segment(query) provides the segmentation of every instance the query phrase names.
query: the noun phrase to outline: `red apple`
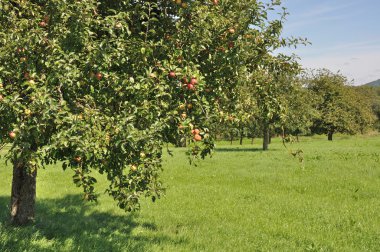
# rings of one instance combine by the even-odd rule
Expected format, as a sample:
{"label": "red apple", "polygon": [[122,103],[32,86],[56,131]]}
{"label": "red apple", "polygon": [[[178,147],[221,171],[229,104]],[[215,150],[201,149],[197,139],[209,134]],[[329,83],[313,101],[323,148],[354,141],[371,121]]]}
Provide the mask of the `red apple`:
{"label": "red apple", "polygon": [[188,85],[187,83],[187,89],[190,90],[194,90],[195,88],[193,84],[189,83]]}
{"label": "red apple", "polygon": [[39,24],[40,27],[45,28],[47,25],[48,24],[44,21],[41,21]]}
{"label": "red apple", "polygon": [[213,5],[218,5],[218,0],[213,0]]}
{"label": "red apple", "polygon": [[197,135],[201,132],[200,131],[199,129],[196,129],[192,130],[192,132],[193,135]]}
{"label": "red apple", "polygon": [[76,163],[80,163],[81,161],[81,157],[80,156],[76,156],[75,158],[74,156],[74,160]]}
{"label": "red apple", "polygon": [[198,82],[196,78],[194,77],[192,77],[190,81],[190,84],[194,85],[198,84]]}
{"label": "red apple", "polygon": [[100,81],[103,77],[102,73],[98,72],[95,74],[96,79]]}
{"label": "red apple", "polygon": [[168,75],[168,77],[173,79],[174,78],[176,77],[176,73],[174,71],[170,71]]}
{"label": "red apple", "polygon": [[0,102],[4,100],[4,98],[0,93]]}
{"label": "red apple", "polygon": [[194,140],[197,141],[201,141],[202,139],[202,138],[199,134],[195,134],[194,136]]}
{"label": "red apple", "polygon": [[9,132],[9,136],[11,139],[15,139],[16,137],[16,133],[14,131],[10,131],[12,132]]}

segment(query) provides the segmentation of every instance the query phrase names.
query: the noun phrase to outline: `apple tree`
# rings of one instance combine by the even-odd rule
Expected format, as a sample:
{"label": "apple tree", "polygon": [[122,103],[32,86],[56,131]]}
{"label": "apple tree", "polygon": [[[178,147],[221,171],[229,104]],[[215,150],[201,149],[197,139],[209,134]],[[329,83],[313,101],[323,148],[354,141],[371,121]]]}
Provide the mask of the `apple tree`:
{"label": "apple tree", "polygon": [[84,190],[84,199],[92,201],[96,200],[94,171],[104,174],[109,181],[108,194],[114,198],[120,208],[130,211],[138,209],[140,197],[159,198],[163,191],[163,186],[160,180],[161,162],[164,143],[176,143],[179,137],[185,135],[192,140],[188,153],[191,159],[203,158],[212,151],[213,143],[207,124],[228,100],[231,106],[236,97],[237,81],[245,68],[247,51],[255,57],[249,57],[249,64],[258,66],[265,62],[264,51],[272,44],[279,45],[278,36],[274,37],[272,32],[275,21],[267,22],[268,13],[278,1],[267,4],[254,0],[193,1],[127,0],[114,1],[98,0],[0,0],[0,146],[11,145],[6,157],[13,165],[13,175],[10,210],[13,224],[23,224],[33,219],[35,214],[36,180],[38,170],[50,164],[58,162],[73,173],[73,182]]}
{"label": "apple tree", "polygon": [[317,96],[317,101],[315,107],[320,116],[313,118],[312,133],[318,133],[327,134],[328,140],[332,141],[334,133],[340,133],[353,134],[361,132],[373,122],[373,115],[370,103],[366,102],[366,97],[362,95],[357,91],[348,85],[347,78],[340,73],[334,73],[326,69],[320,69],[309,73],[309,78],[305,79],[305,84],[315,98]]}

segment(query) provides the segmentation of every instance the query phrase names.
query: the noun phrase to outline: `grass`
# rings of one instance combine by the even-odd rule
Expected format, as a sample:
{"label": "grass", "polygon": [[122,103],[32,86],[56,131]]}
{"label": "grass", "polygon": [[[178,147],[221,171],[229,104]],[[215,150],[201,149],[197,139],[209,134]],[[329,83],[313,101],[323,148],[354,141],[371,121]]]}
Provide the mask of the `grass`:
{"label": "grass", "polygon": [[[274,139],[267,153],[260,150],[261,143],[239,145],[220,142],[215,156],[194,167],[188,165],[183,149],[174,149],[175,157],[166,156],[163,177],[168,189],[165,197],[155,203],[143,200],[141,212],[125,215],[107,195],[101,196],[97,205],[82,202],[80,190],[72,184],[70,171],[64,172],[57,165],[39,171],[37,195],[37,216],[35,224],[22,228],[11,227],[7,223],[11,176],[11,167],[0,164],[0,251],[378,251],[380,247],[380,136],[367,137],[361,136],[348,137],[340,136],[329,142],[324,137],[302,138],[298,146],[305,152],[305,166],[303,167],[287,153],[278,139]],[[101,179],[99,189],[107,185]]]}

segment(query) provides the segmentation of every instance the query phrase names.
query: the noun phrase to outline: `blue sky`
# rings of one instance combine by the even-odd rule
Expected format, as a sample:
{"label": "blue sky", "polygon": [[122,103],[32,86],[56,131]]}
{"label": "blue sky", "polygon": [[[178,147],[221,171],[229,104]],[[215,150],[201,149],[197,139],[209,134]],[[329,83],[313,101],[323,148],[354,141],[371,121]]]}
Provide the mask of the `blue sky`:
{"label": "blue sky", "polygon": [[360,85],[375,80],[380,79],[380,0],[283,0],[283,5],[287,8],[290,13],[284,26],[284,36],[306,37],[313,45],[303,46],[299,47],[293,52],[301,57],[301,64],[306,68],[327,68],[335,72],[339,70],[352,81],[354,85]]}

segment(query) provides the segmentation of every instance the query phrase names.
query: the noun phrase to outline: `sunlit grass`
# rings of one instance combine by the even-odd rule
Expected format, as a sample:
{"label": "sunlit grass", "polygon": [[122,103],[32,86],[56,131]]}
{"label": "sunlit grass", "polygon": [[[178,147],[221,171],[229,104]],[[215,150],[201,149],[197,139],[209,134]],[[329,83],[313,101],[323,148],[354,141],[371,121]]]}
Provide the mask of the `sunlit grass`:
{"label": "sunlit grass", "polygon": [[[163,179],[167,187],[167,195],[155,203],[148,200],[143,201],[141,213],[124,214],[107,195],[101,196],[97,205],[82,203],[80,190],[72,184],[70,171],[63,172],[58,165],[39,171],[37,217],[35,224],[22,228],[15,228],[7,225],[11,175],[11,167],[0,164],[0,251],[228,251],[377,251],[380,247],[380,137],[353,137],[339,136],[329,143],[324,137],[301,138],[301,142],[293,147],[303,149],[305,160],[304,167],[283,148],[279,139],[273,139],[269,152],[261,152],[261,142],[255,140],[253,146],[248,139],[243,146],[221,142],[217,145],[218,150],[215,156],[200,163],[198,167],[189,166],[183,149],[174,149],[175,157],[165,156]],[[106,187],[105,180],[99,180],[99,194]]]}

